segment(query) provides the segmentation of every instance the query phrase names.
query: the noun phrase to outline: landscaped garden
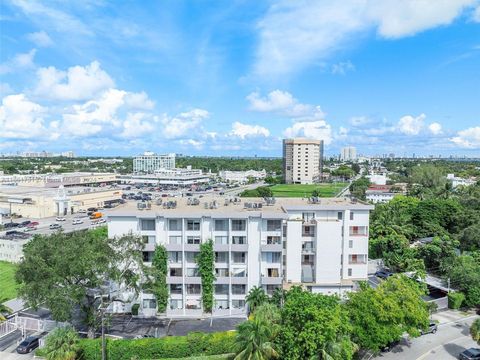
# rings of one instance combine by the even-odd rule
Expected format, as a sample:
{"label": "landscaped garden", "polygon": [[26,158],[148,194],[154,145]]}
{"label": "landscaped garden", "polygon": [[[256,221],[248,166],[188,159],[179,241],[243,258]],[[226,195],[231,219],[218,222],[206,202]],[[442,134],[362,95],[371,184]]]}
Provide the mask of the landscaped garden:
{"label": "landscaped garden", "polygon": [[9,300],[15,298],[17,294],[17,286],[15,282],[14,276],[15,276],[16,265],[8,262],[0,261],[0,300]]}
{"label": "landscaped garden", "polygon": [[344,188],[348,185],[348,183],[341,182],[337,183],[309,184],[278,184],[271,187],[272,192],[274,197],[307,197],[312,196],[313,191],[317,190],[320,197],[333,197],[336,195]]}

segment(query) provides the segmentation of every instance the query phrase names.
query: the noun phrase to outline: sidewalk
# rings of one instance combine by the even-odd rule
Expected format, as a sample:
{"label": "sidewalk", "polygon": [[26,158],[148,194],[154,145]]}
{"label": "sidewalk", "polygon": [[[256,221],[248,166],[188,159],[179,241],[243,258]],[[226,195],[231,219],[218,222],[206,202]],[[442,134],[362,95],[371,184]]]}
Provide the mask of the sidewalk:
{"label": "sidewalk", "polygon": [[466,311],[455,310],[447,309],[448,310],[441,311],[432,315],[432,320],[437,321],[439,325],[441,324],[445,324],[453,322],[476,315],[474,310]]}

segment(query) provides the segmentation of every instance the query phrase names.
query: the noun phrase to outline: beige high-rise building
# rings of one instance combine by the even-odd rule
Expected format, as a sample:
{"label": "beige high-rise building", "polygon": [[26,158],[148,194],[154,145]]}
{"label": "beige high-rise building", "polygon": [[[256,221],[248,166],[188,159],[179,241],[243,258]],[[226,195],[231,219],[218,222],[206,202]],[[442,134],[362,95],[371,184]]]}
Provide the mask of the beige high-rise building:
{"label": "beige high-rise building", "polygon": [[315,140],[300,138],[293,139],[283,139],[283,160],[284,182],[288,184],[296,183],[301,184],[308,184],[318,182],[321,178],[323,162],[323,140]]}

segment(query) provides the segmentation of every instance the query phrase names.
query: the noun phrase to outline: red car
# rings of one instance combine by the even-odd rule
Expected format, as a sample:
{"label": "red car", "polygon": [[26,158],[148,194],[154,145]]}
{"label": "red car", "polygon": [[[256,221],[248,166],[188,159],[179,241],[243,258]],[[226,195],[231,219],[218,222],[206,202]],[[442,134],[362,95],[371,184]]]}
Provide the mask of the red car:
{"label": "red car", "polygon": [[35,221],[30,223],[26,226],[29,227],[35,227],[39,225],[39,224],[40,223]]}

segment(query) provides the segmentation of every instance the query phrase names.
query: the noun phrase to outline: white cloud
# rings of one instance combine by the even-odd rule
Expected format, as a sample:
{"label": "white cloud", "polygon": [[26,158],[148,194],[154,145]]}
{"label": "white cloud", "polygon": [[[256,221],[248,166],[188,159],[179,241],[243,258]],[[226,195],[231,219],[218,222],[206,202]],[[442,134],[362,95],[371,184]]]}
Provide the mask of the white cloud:
{"label": "white cloud", "polygon": [[432,122],[428,127],[429,130],[432,134],[437,135],[442,133],[442,128],[441,124],[437,122]]}
{"label": "white cloud", "polygon": [[137,93],[127,93],[125,99],[125,104],[131,108],[146,110],[150,110],[154,108],[155,104],[148,96],[145,92],[141,91],[143,92]]}
{"label": "white cloud", "polygon": [[478,6],[477,6],[473,13],[472,17],[473,21],[478,22],[480,22],[480,5]]}
{"label": "white cloud", "polygon": [[205,110],[201,109],[194,109],[190,111],[182,113],[172,118],[166,115],[165,114],[161,122],[164,127],[162,131],[163,136],[168,139],[180,138],[186,135],[198,134],[201,129],[201,124],[203,120],[209,117],[209,112]]}
{"label": "white cloud", "polygon": [[229,135],[240,137],[238,138],[244,139],[248,137],[256,137],[261,136],[266,137],[270,136],[270,131],[266,128],[258,125],[254,125],[244,124],[237,121],[232,124],[232,129]]}
{"label": "white cloud", "polygon": [[24,94],[17,94],[13,95],[8,95],[2,99],[2,104],[0,107],[0,137],[7,138],[23,139],[43,137],[47,136],[47,130],[44,126],[44,116],[46,112],[46,109],[38,104],[28,100]]}
{"label": "white cloud", "polygon": [[154,132],[155,128],[151,121],[149,121],[149,115],[144,113],[128,113],[126,119],[123,123],[123,131],[119,136],[126,138],[137,138],[142,137],[148,134]]}
{"label": "white cloud", "polygon": [[11,73],[26,69],[34,68],[34,59],[37,49],[33,49],[26,53],[21,53],[17,54],[12,58],[5,62],[0,65],[0,75],[3,74]]}
{"label": "white cloud", "polygon": [[98,94],[103,91],[114,86],[114,82],[111,78],[105,71],[101,69],[100,65],[96,60],[90,64],[84,67],[80,66],[71,67],[66,71],[57,70],[55,67],[41,68],[37,71],[38,80],[37,85],[34,91],[36,95],[53,100],[85,100],[94,98]]}
{"label": "white cloud", "polygon": [[398,130],[404,134],[409,135],[418,135],[422,129],[424,125],[424,121],[426,117],[425,113],[420,115],[416,117],[409,115],[404,116],[399,120],[398,125]]}
{"label": "white cloud", "polygon": [[39,31],[41,32],[36,32],[28,34],[27,38],[31,41],[38,47],[49,47],[53,45],[53,42],[49,35],[44,31]]}
{"label": "white cloud", "polygon": [[183,140],[179,140],[180,145],[195,147],[193,148],[200,149],[203,147],[204,143],[205,142],[193,139],[181,139]]}
{"label": "white cloud", "polygon": [[283,115],[295,117],[307,115],[312,111],[313,107],[312,105],[304,104],[299,103],[289,92],[278,90],[271,91],[266,97],[261,97],[258,92],[253,92],[246,97],[250,104],[249,109],[253,111],[264,112],[274,112]]}
{"label": "white cloud", "polygon": [[258,25],[260,39],[254,69],[254,74],[266,77],[276,77],[294,72],[319,60],[326,58],[349,42],[354,35],[366,33],[374,28],[380,37],[393,39],[413,35],[419,32],[439,26],[449,24],[461,14],[466,8],[475,4],[477,0],[440,0],[436,1],[426,0],[369,0],[359,1],[355,0],[295,1],[285,0],[272,4],[264,17]]}
{"label": "white cloud", "polygon": [[329,145],[332,141],[332,130],[330,125],[323,120],[318,120],[316,121],[302,121],[296,122],[290,127],[285,130],[284,133],[285,136],[290,138],[295,137],[302,137],[315,139],[320,140],[324,140],[324,145]]}
{"label": "white cloud", "polygon": [[350,118],[349,122],[352,126],[357,127],[359,127],[367,124],[371,122],[371,121],[368,117],[364,116],[356,116],[351,118]]}
{"label": "white cloud", "polygon": [[336,64],[333,64],[331,69],[332,73],[332,74],[339,75],[344,75],[348,72],[353,71],[355,70],[355,66],[349,61],[345,61],[347,62],[340,62]]}
{"label": "white cloud", "polygon": [[476,148],[480,149],[480,127],[472,127],[464,130],[458,131],[457,136],[449,139],[454,143],[460,147],[476,149]]}

